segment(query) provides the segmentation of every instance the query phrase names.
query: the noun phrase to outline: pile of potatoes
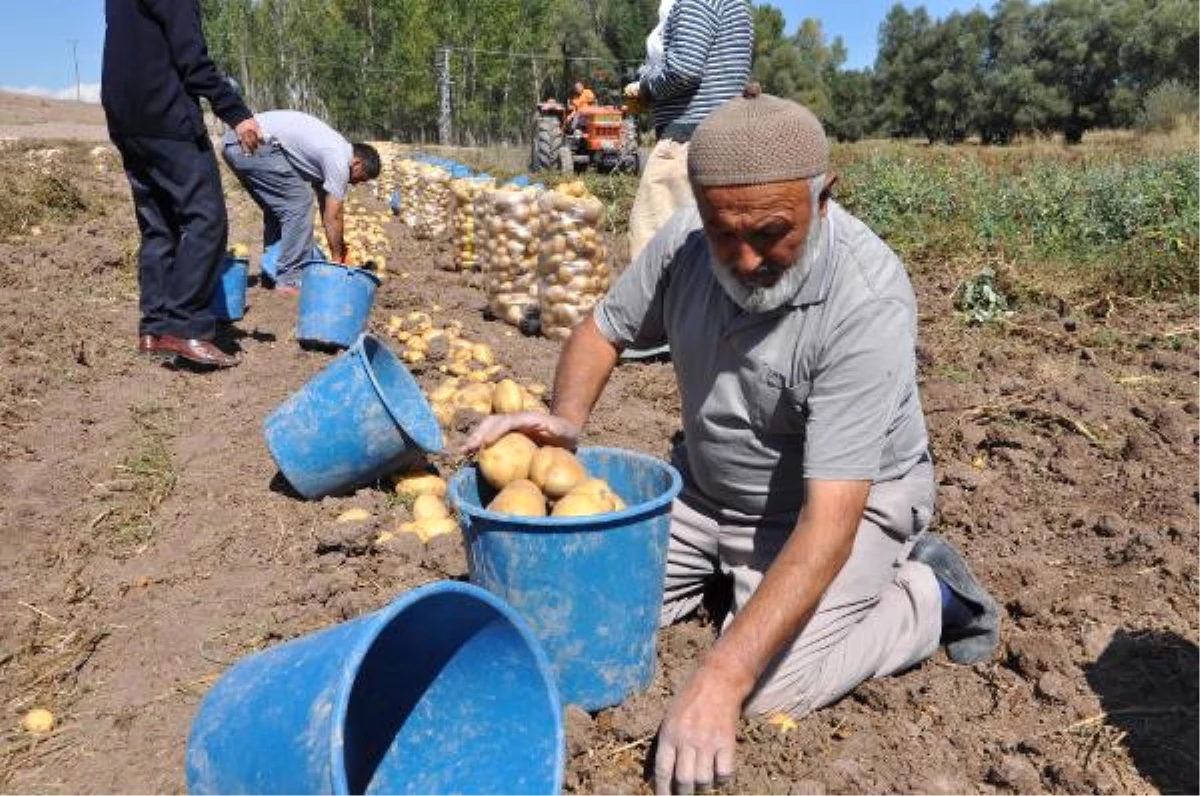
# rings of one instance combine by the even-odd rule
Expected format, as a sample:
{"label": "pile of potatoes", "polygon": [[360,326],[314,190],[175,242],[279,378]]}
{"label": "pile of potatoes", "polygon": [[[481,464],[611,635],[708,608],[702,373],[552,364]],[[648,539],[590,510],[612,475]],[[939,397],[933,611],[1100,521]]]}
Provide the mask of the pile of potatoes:
{"label": "pile of potatoes", "polygon": [[409,159],[403,159],[397,164],[395,186],[400,196],[401,208],[400,217],[404,224],[410,228],[415,227],[417,220],[415,201],[419,190],[420,179],[418,174],[422,164],[417,161]]}
{"label": "pile of potatoes", "polygon": [[435,416],[443,427],[449,427],[460,410],[469,410],[480,415],[503,414],[524,411],[548,412],[542,400],[546,387],[539,383],[522,385],[509,378],[504,378],[495,383],[454,376],[446,379],[429,394],[429,401]]}
{"label": "pile of potatoes", "polygon": [[439,475],[421,467],[397,474],[393,479],[395,493],[402,498],[411,500],[413,520],[401,524],[398,529],[401,533],[414,533],[425,544],[431,539],[458,530],[458,522],[451,514],[446,502],[447,482]]}
{"label": "pile of potatoes", "polygon": [[419,171],[418,187],[413,203],[416,215],[413,232],[415,238],[430,240],[440,239],[447,232],[451,209],[450,173],[441,167],[430,165],[423,165]]}
{"label": "pile of potatoes", "polygon": [[589,476],[581,462],[568,450],[553,446],[540,447],[524,434],[512,431],[479,452],[477,459],[480,473],[491,486],[499,491],[487,506],[488,510],[505,514],[533,517],[566,517],[593,516],[622,510],[627,506],[605,480]]}
{"label": "pile of potatoes", "polygon": [[550,339],[565,340],[608,290],[610,278],[609,253],[603,240],[604,204],[590,193],[581,180],[562,184],[553,190],[545,192],[540,199],[542,227],[538,266],[540,315],[542,333]]}
{"label": "pile of potatoes", "polygon": [[475,343],[462,336],[462,325],[460,321],[450,320],[445,327],[436,327],[429,313],[414,311],[403,317],[391,316],[387,323],[387,332],[403,346],[399,357],[409,365],[434,364],[442,372],[457,376],[469,377],[474,381],[489,381],[503,371],[504,366],[497,363],[491,347],[483,343]]}
{"label": "pile of potatoes", "polygon": [[389,194],[395,187],[395,165],[401,158],[402,146],[396,143],[387,141],[370,141],[369,143],[376,149],[380,156],[381,169],[378,178],[372,182],[372,194],[376,200],[386,200]]}
{"label": "pile of potatoes", "polygon": [[474,210],[474,200],[480,193],[494,189],[494,179],[460,178],[451,181],[452,205],[452,218],[453,258],[450,270],[467,272],[477,270],[477,222]]}
{"label": "pile of potatoes", "polygon": [[537,269],[540,228],[539,189],[505,187],[481,193],[476,202],[481,211],[476,217],[483,222],[486,233],[480,242],[489,310],[494,316],[517,327],[526,316],[536,316],[538,305]]}
{"label": "pile of potatoes", "polygon": [[383,277],[386,271],[386,256],[380,253],[388,250],[389,243],[384,227],[389,217],[388,213],[369,210],[353,200],[347,203],[345,242],[349,248],[351,261],[355,263],[372,263],[375,267],[376,274]]}

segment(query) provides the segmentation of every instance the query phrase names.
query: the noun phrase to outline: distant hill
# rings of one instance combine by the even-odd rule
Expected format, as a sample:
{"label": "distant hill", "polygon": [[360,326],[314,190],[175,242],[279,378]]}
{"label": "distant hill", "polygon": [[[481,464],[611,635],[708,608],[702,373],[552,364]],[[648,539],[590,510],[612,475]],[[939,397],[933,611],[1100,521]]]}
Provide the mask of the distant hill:
{"label": "distant hill", "polygon": [[99,104],[51,99],[32,95],[0,91],[0,139],[55,139],[108,140],[103,110]]}

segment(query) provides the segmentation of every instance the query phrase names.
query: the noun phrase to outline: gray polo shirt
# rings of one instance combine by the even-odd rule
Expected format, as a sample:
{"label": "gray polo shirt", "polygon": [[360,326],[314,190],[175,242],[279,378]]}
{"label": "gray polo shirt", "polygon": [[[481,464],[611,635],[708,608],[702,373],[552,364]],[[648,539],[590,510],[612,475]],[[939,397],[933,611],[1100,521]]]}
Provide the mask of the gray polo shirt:
{"label": "gray polo shirt", "polygon": [[[304,180],[319,187],[338,200],[344,200],[348,190],[352,157],[352,144],[320,119],[302,112],[287,110],[275,110],[256,114],[255,118],[266,137],[277,142],[291,165]],[[227,130],[224,138],[225,144],[236,143],[236,133]]]}
{"label": "gray polo shirt", "polygon": [[915,377],[916,303],[909,279],[897,256],[861,222],[831,201],[825,219],[826,247],[792,302],[772,312],[746,313],[729,298],[712,273],[708,246],[696,208],[680,209],[595,308],[594,318],[602,334],[614,344],[645,348],[669,342],[680,392],[685,440],[675,454],[676,463],[699,490],[723,508],[731,521],[798,512],[804,501],[804,479],[885,481],[902,476],[927,453],[928,440]]}

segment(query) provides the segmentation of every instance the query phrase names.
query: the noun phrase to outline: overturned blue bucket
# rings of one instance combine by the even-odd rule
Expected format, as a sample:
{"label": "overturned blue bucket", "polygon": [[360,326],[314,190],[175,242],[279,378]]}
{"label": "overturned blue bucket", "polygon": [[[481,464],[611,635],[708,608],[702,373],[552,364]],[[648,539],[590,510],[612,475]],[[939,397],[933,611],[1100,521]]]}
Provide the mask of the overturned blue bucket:
{"label": "overturned blue bucket", "polygon": [[190,793],[390,794],[394,793],[557,794],[564,772],[565,749],[561,702],[545,654],[520,615],[488,592],[468,584],[447,581],[431,584],[406,593],[379,611],[244,658],[218,680],[199,705],[186,748],[187,785]]}
{"label": "overturned blue bucket", "polygon": [[223,261],[221,273],[214,289],[210,304],[211,309],[217,319],[233,321],[242,319],[245,313],[249,270],[248,259],[228,256]]}
{"label": "overturned blue bucket", "polygon": [[299,302],[296,335],[298,341],[303,344],[344,348],[349,346],[366,330],[375,293],[380,281],[378,277],[369,271],[316,260],[304,263]]}
{"label": "overturned blue bucket", "polygon": [[365,333],[279,406],[264,420],[264,434],[271,454],[281,473],[298,493],[310,499],[346,492],[371,483],[386,474],[399,470],[425,454],[442,451],[443,444],[441,429],[422,391],[402,362],[382,342]]}
{"label": "overturned blue bucket", "polygon": [[458,511],[466,539],[470,581],[489,590],[521,612],[544,647],[557,676],[563,701],[591,710],[612,706],[648,686],[653,679],[656,641],[669,536],[669,518],[672,502],[682,486],[680,476],[668,463],[640,453],[601,447],[579,449],[578,457],[591,476],[603,478],[628,505],[623,511],[588,517],[521,517],[495,513],[484,508],[494,494],[473,465],[456,472],[447,492]]}

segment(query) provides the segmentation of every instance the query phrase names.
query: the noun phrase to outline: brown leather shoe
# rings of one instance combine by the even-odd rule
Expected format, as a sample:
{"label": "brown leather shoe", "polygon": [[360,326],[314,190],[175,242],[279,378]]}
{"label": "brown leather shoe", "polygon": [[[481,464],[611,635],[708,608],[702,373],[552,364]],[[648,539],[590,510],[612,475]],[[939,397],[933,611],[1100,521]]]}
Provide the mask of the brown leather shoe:
{"label": "brown leather shoe", "polygon": [[139,354],[153,354],[158,353],[158,339],[155,335],[147,334],[143,334],[139,336],[138,347]]}
{"label": "brown leather shoe", "polygon": [[211,342],[197,339],[185,339],[167,335],[163,335],[158,338],[155,348],[156,353],[171,354],[197,365],[218,368],[225,368],[238,365],[240,361],[237,357],[224,353]]}

